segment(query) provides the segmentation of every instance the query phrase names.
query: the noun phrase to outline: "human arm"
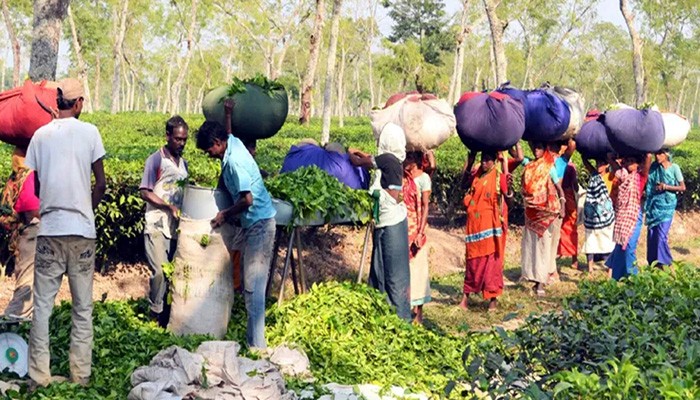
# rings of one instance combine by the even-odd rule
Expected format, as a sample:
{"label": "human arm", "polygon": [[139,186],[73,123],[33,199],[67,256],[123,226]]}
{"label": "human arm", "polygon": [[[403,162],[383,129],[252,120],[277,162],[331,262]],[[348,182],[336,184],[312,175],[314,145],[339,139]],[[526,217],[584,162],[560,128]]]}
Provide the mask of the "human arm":
{"label": "human arm", "polygon": [[576,149],[576,143],[573,139],[569,139],[566,149],[562,155],[560,156],[563,157],[567,162],[570,160],[574,153]]}
{"label": "human arm", "polygon": [[212,227],[216,228],[222,225],[227,221],[244,212],[253,204],[253,197],[250,191],[240,192],[239,199],[235,202],[233,206],[219,212],[211,222]]}
{"label": "human arm", "polygon": [[228,98],[224,100],[224,114],[225,112],[224,125],[225,129],[228,134],[232,134],[232,128],[231,119],[235,103],[232,98]]}
{"label": "human arm", "polygon": [[504,199],[506,203],[509,208],[513,206],[514,193],[513,188],[513,175],[509,173],[504,175],[501,183],[502,187],[501,188]]}
{"label": "human arm", "polygon": [[470,151],[467,159],[463,168],[461,182],[460,182],[462,189],[466,189],[470,187],[473,180],[472,169],[476,159],[476,152]]}
{"label": "human arm", "polygon": [[432,191],[429,190],[421,192],[421,211],[422,213],[420,221],[419,230],[419,234],[424,234],[427,228],[427,224],[429,212],[430,198],[431,192]]}
{"label": "human arm", "polygon": [[179,218],[179,210],[177,206],[169,204],[156,195],[151,189],[141,188],[140,191],[141,198],[152,206],[158,209],[168,212],[175,218]]}
{"label": "human arm", "polygon": [[657,184],[657,191],[683,192],[686,190],[686,185],[680,169],[677,164],[672,164],[672,168],[674,169],[674,177],[677,183],[679,184],[675,185],[670,185],[663,183]]}
{"label": "human arm", "polygon": [[643,163],[640,167],[641,167],[640,171],[640,175],[644,176],[648,176],[650,169],[652,161],[652,155],[649,153],[647,153]]}
{"label": "human arm", "polygon": [[619,170],[622,168],[615,157],[615,153],[607,153],[607,159],[610,169],[610,171],[614,174]]}
{"label": "human arm", "polygon": [[427,167],[424,167],[424,172],[428,173],[430,176],[436,169],[436,159],[433,150],[430,150],[425,153],[425,158],[427,161]]}
{"label": "human arm", "polygon": [[561,185],[561,181],[554,184],[557,192],[560,204],[561,205],[559,214],[560,214],[561,219],[565,217],[565,206],[566,200],[563,188]]}
{"label": "human arm", "polygon": [[582,162],[585,169],[592,175],[597,171],[588,159],[584,157],[582,157]]}
{"label": "human arm", "polygon": [[348,153],[349,159],[352,164],[357,167],[361,167],[367,169],[373,169],[375,166],[373,158],[370,154],[361,151],[357,149],[349,148]]}
{"label": "human arm", "polygon": [[95,210],[103,198],[106,191],[106,180],[104,170],[103,159],[99,158],[94,162],[92,164],[92,171],[95,178],[95,184],[92,191],[92,206]]}

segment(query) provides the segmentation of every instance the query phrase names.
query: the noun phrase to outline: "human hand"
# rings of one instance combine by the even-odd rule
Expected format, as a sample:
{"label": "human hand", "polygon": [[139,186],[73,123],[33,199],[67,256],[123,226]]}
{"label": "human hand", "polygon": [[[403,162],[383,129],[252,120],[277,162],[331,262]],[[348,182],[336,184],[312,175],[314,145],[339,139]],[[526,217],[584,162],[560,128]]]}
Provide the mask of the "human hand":
{"label": "human hand", "polygon": [[232,112],[235,105],[235,101],[231,98],[226,98],[224,101],[224,108],[225,112],[229,113]]}
{"label": "human hand", "polygon": [[664,183],[658,183],[656,187],[656,191],[660,192],[665,191],[668,189]]}
{"label": "human hand", "polygon": [[221,212],[218,212],[214,219],[211,220],[211,224],[212,228],[217,228],[221,226],[225,223],[225,215],[223,211],[219,211]]}
{"label": "human hand", "polygon": [[176,219],[176,220],[180,218],[181,213],[179,208],[177,206],[173,205],[169,205],[168,208],[168,210],[172,216],[172,217]]}

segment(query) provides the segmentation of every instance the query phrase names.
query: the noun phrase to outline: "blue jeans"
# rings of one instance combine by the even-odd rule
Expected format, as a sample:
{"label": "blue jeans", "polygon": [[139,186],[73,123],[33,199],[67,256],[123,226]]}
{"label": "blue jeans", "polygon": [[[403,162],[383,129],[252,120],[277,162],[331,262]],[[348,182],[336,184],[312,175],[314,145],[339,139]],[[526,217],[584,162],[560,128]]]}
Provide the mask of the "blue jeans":
{"label": "blue jeans", "polygon": [[265,331],[265,302],[266,288],[273,251],[276,230],[275,219],[272,218],[258,221],[248,228],[243,230],[241,241],[230,249],[241,250],[244,298],[247,312],[247,331],[246,336],[249,347],[266,348]]}
{"label": "blue jeans", "polygon": [[627,247],[623,250],[621,245],[617,244],[606,262],[606,266],[612,269],[612,277],[616,280],[632,275],[637,275],[639,271],[637,264],[636,252],[643,224],[643,215],[640,209],[640,213],[632,235],[628,242]]}
{"label": "blue jeans", "polygon": [[373,241],[372,262],[369,279],[370,285],[383,293],[387,294],[389,302],[394,306],[399,317],[407,321],[411,322],[410,281],[409,252],[408,243],[408,224],[406,218],[399,224],[375,229]]}

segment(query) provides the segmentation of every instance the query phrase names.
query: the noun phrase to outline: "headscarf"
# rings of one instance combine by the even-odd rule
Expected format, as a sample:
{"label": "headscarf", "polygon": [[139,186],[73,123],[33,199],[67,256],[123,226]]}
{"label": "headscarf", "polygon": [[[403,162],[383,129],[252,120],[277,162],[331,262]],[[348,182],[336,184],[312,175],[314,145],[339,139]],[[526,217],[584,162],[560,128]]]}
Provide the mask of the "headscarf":
{"label": "headscarf", "polygon": [[400,162],[404,162],[406,155],[406,139],[404,130],[399,126],[393,123],[387,123],[382,130],[378,142],[378,156],[387,153],[393,154]]}
{"label": "headscarf", "polygon": [[29,176],[31,172],[24,163],[26,154],[23,148],[16,147],[11,157],[12,172],[0,196],[0,234],[3,230],[9,235],[8,239],[9,249],[11,253],[16,255],[18,250],[17,246],[21,224],[19,216],[14,210],[15,204],[20,195],[21,189],[25,181]]}

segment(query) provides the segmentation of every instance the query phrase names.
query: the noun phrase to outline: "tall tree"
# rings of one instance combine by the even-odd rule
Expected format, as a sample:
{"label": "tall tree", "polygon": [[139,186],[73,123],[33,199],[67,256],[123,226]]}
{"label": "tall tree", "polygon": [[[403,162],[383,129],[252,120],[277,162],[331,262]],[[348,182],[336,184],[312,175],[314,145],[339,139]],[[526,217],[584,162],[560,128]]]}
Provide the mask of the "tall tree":
{"label": "tall tree", "polygon": [[334,0],[331,23],[330,41],[329,45],[324,94],[323,101],[323,121],[321,143],[325,145],[329,140],[332,110],[331,106],[333,86],[333,82],[337,61],[337,48],[340,20],[340,16],[342,5],[342,0]]}
{"label": "tall tree", "polygon": [[463,8],[461,14],[459,30],[456,36],[455,47],[455,54],[453,66],[453,70],[448,97],[448,101],[455,103],[461,95],[462,79],[464,68],[464,59],[467,41],[467,37],[471,32],[474,26],[480,24],[485,17],[483,12],[476,21],[470,23],[470,0],[463,0]]}
{"label": "tall tree", "polygon": [[[20,86],[20,72],[21,62],[20,43],[13,23],[11,19],[9,8],[6,0],[2,0],[2,12],[9,38],[12,46],[13,56],[13,86]],[[3,64],[3,69],[6,67]],[[4,86],[4,79],[3,84]]]}
{"label": "tall tree", "polygon": [[634,24],[635,22],[635,18],[634,13],[629,9],[628,0],[620,0],[620,9],[625,20],[630,36],[632,47],[632,52],[633,68],[635,87],[635,106],[639,106],[645,102],[646,100],[643,57],[642,53],[643,42],[641,37]]}
{"label": "tall tree", "polygon": [[507,23],[504,23],[498,15],[496,9],[500,2],[496,0],[483,0],[487,17],[489,22],[491,37],[491,44],[493,53],[494,69],[496,82],[494,83],[497,85],[506,81],[507,81],[507,75],[508,63],[505,50],[505,46],[503,38]]}
{"label": "tall tree", "polygon": [[68,5],[67,14],[71,32],[73,50],[78,64],[78,72],[79,78],[83,84],[85,94],[84,99],[85,109],[87,113],[93,112],[88,79],[87,66],[82,55],[82,49],[70,5]]}
{"label": "tall tree", "polygon": [[424,57],[425,61],[431,64],[440,64],[440,52],[450,48],[451,42],[444,29],[447,24],[445,17],[445,5],[443,0],[398,0],[394,1],[384,0],[384,7],[390,7],[389,15],[394,22],[389,40],[394,43],[401,43],[411,40],[417,41],[421,53]]}
{"label": "tall tree", "polygon": [[310,37],[309,52],[309,59],[304,77],[300,102],[299,123],[306,126],[310,121],[312,105],[313,90],[322,38],[322,32],[325,16],[325,0],[316,0],[316,12],[313,31]]}
{"label": "tall tree", "polygon": [[180,97],[181,88],[187,75],[191,58],[194,50],[195,30],[197,26],[197,14],[198,0],[192,0],[191,2],[189,27],[187,32],[186,47],[186,52],[179,69],[178,75],[174,83],[170,98],[171,107],[170,112],[175,114],[179,113],[181,104]]}
{"label": "tall tree", "polygon": [[114,114],[120,111],[122,98],[121,77],[122,72],[121,68],[123,61],[123,45],[127,27],[127,19],[129,7],[129,0],[122,0],[114,6],[118,11],[114,13],[114,20],[113,22],[115,38],[113,50],[113,54],[114,70],[112,84],[112,96],[111,113]]}
{"label": "tall tree", "polygon": [[62,24],[65,17],[70,0],[34,0],[34,14],[29,76],[33,81],[48,80],[55,80],[56,76],[57,63]]}

